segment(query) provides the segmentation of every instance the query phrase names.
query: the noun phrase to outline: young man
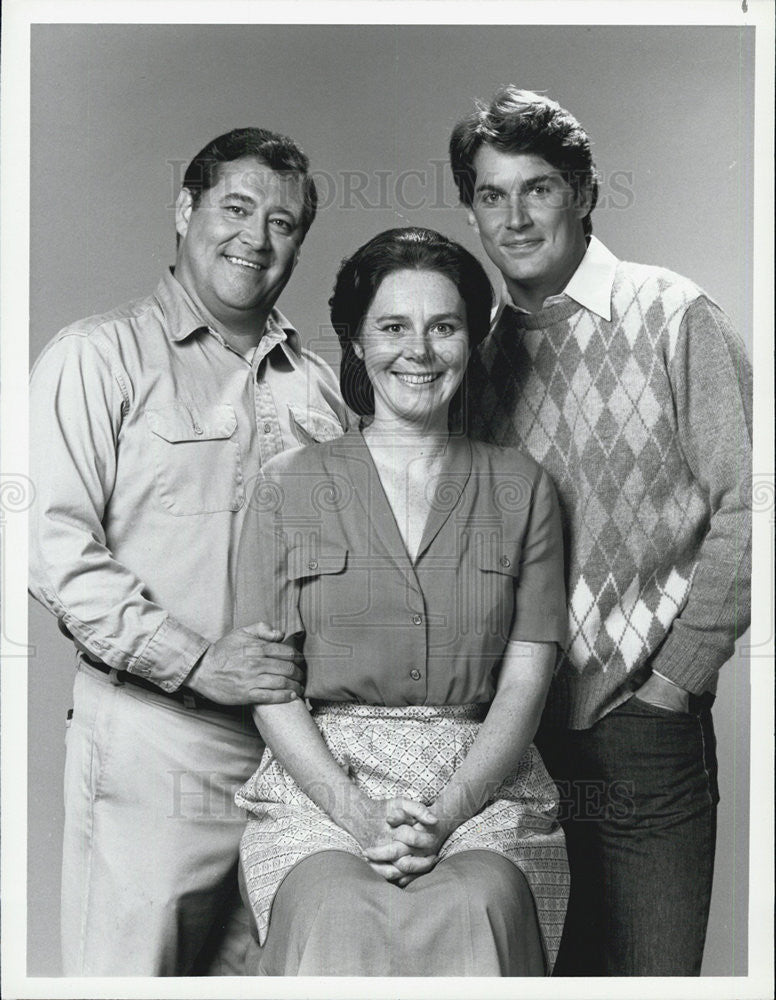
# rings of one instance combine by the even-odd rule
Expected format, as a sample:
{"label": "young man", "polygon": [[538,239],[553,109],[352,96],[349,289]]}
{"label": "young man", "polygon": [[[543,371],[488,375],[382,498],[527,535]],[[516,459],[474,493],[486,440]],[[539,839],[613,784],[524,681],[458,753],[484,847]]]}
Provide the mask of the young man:
{"label": "young man", "polygon": [[303,239],[315,215],[316,197],[306,157],[292,140],[262,129],[237,129],[212,141],[191,161],[176,205],[177,258],[152,295],[121,309],[71,325],[56,336],[35,364],[31,386],[31,465],[37,496],[31,515],[31,593],[53,612],[76,647],[78,659],[73,712],[67,738],[62,913],[63,958],[65,975],[182,975],[216,969],[239,974],[249,938],[237,891],[236,860],[244,818],[233,802],[234,792],[255,770],[262,746],[245,705],[289,700],[301,694],[301,674],[289,649],[263,623],[233,630],[233,577],[237,546],[253,482],[262,463],[284,449],[339,435],[347,423],[335,376],[322,360],[301,348],[298,333],[273,306],[294,270]]}
{"label": "young man", "polygon": [[620,261],[591,234],[598,187],[588,137],[573,116],[545,97],[509,86],[456,125],[450,143],[452,167],[462,201],[488,255],[503,275],[502,296],[491,334],[470,364],[471,430],[499,444],[519,445],[549,470],[559,491],[566,540],[569,639],[556,671],[538,743],[561,794],[572,879],[571,898],[556,975],[692,975],[700,972],[712,881],[718,794],[711,708],[718,670],[732,654],[735,640],[748,627],[750,583],[751,367],[725,313],[692,282],[664,269]]}

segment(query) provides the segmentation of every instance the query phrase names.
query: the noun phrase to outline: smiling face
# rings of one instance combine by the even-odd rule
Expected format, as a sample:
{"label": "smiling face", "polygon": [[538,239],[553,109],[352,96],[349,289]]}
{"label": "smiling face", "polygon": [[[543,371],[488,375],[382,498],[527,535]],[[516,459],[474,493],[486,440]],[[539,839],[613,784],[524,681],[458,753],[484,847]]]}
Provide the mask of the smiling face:
{"label": "smiling face", "polygon": [[266,318],[292,273],[304,235],[302,222],[304,203],[300,174],[275,172],[252,156],[220,164],[217,183],[203,193],[198,204],[194,205],[191,193],[185,187],[180,193],[176,207],[176,226],[180,239],[174,275],[224,334],[252,335],[256,343],[261,336]]}
{"label": "smiling face", "polygon": [[363,360],[374,389],[375,403],[375,422],[399,422],[407,426],[446,429],[449,403],[463,378],[468,358],[469,344],[465,304],[454,284],[442,273],[425,270],[398,270],[387,275],[379,286],[362,323],[358,340],[354,345],[355,352]]}
{"label": "smiling face", "polygon": [[505,153],[485,143],[475,155],[476,183],[469,219],[478,230],[485,251],[504,276],[509,292],[516,303],[532,311],[539,309],[547,296],[561,292],[578,266],[586,250],[583,221],[589,210],[589,197],[579,197],[559,172],[540,156],[530,153]]}

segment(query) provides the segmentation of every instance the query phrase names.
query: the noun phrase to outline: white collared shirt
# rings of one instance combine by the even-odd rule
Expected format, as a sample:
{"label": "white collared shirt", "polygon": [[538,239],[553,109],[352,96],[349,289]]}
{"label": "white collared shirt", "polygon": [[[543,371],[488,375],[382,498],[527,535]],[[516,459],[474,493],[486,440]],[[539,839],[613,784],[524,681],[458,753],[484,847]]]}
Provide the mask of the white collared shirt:
{"label": "white collared shirt", "polygon": [[[567,296],[608,321],[611,321],[611,298],[616,268],[619,261],[600,240],[591,235],[587,249],[577,268],[562,292],[545,299],[542,308],[554,304],[563,296]],[[492,317],[492,326],[495,326],[505,307],[510,306],[520,312],[529,312],[513,302],[502,275],[496,291],[496,303]]]}

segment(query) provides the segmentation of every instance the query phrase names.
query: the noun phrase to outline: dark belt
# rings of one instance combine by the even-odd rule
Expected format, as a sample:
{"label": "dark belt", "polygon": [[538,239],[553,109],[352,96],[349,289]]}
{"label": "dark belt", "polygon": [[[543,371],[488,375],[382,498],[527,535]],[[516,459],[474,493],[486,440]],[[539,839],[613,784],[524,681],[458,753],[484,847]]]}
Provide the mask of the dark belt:
{"label": "dark belt", "polygon": [[189,710],[207,710],[243,720],[250,718],[250,705],[228,705],[217,703],[208,699],[188,688],[182,687],[170,692],[164,690],[152,682],[142,677],[124,670],[115,670],[102,662],[94,659],[82,652],[81,656],[85,663],[107,675],[113,675],[112,678],[117,685],[127,684],[148,691],[179,703]]}

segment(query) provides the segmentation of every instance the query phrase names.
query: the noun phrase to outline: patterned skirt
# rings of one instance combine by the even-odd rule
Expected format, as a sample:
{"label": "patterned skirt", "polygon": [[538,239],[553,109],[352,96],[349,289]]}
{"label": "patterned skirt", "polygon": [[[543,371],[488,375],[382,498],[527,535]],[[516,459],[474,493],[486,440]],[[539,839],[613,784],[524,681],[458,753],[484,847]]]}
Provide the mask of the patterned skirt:
{"label": "patterned skirt", "polygon": [[[403,796],[431,805],[468,754],[482,722],[484,707],[476,705],[384,707],[319,701],[312,712],[330,752],[361,789],[372,798]],[[492,850],[506,857],[522,871],[533,894],[549,968],[554,964],[565,916],[569,885],[564,836],[556,817],[558,803],[556,789],[534,745],[529,746],[514,773],[508,776],[483,808],[454,831],[440,849],[439,860],[467,850]],[[241,843],[241,862],[262,945],[265,941],[273,898],[285,875],[302,859],[319,851],[340,850],[364,858],[360,844],[303,793],[267,748],[257,771],[237,793],[236,802],[251,813]]]}

